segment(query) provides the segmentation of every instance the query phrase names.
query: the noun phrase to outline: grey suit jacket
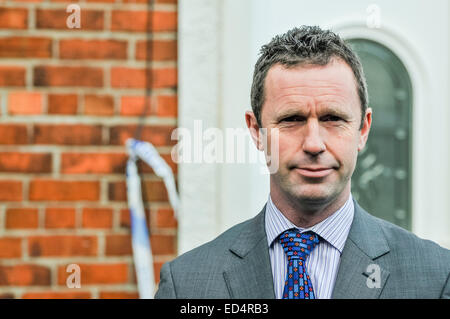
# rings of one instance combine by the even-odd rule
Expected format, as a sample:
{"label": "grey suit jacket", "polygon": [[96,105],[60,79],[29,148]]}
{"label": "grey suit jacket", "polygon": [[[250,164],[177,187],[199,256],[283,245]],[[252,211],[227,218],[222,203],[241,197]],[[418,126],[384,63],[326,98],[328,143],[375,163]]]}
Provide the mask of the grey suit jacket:
{"label": "grey suit jacket", "polygon": [[[399,227],[370,215],[355,202],[354,219],[342,254],[332,298],[450,298],[450,251],[430,241],[421,239]],[[256,217],[231,228],[212,241],[190,251],[163,265],[161,270],[159,288],[154,298],[235,298],[266,299],[275,298],[265,226],[265,206]]]}

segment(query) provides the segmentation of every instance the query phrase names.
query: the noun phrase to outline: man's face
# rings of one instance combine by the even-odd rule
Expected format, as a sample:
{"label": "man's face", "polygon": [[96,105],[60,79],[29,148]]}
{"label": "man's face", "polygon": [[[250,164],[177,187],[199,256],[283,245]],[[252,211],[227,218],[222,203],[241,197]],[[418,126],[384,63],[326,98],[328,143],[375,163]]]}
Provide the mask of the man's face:
{"label": "man's face", "polygon": [[[350,67],[343,60],[335,59],[325,66],[300,66],[288,69],[280,65],[274,65],[268,72],[265,83],[265,102],[262,108],[261,121],[263,128],[267,128],[268,144],[270,148],[271,129],[277,129],[279,136],[278,170],[271,174],[271,193],[293,201],[311,205],[323,205],[337,200],[339,196],[348,196],[350,189],[350,179],[355,168],[358,151],[365,146],[371,123],[371,109],[365,113],[363,129],[359,130],[361,122],[361,109],[354,76]],[[246,115],[249,128],[257,122],[252,112]],[[263,137],[258,132],[257,141]]]}

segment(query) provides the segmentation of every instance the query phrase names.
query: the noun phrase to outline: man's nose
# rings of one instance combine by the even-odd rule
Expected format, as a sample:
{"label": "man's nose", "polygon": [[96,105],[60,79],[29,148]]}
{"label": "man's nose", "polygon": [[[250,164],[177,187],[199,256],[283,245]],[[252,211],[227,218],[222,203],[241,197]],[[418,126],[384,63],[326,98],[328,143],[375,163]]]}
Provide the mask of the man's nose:
{"label": "man's nose", "polygon": [[305,128],[305,133],[303,147],[303,151],[309,154],[314,156],[324,152],[326,148],[323,139],[320,134],[320,127],[317,119],[309,119]]}

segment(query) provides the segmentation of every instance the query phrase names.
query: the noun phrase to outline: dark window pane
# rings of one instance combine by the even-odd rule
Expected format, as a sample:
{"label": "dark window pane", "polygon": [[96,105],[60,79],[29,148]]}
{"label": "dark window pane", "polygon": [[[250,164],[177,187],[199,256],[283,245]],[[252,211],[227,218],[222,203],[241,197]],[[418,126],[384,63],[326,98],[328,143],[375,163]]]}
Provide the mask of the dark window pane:
{"label": "dark window pane", "polygon": [[366,148],[360,152],[357,165],[352,180],[352,193],[361,206],[368,210],[371,214],[389,221],[407,229],[411,229],[411,184],[412,180],[411,171],[412,164],[411,155],[412,85],[406,68],[396,55],[390,50],[381,44],[365,39],[352,39],[348,41],[360,57],[367,80],[369,96],[369,106],[373,109],[372,127]]}

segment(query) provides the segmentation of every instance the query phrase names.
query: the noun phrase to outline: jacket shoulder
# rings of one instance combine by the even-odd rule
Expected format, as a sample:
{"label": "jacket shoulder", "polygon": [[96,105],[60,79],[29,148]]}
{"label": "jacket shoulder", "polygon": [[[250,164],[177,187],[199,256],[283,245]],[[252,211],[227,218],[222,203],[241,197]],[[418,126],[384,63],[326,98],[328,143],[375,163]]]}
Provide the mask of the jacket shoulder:
{"label": "jacket shoulder", "polygon": [[435,242],[430,240],[421,238],[409,231],[394,224],[376,217],[372,217],[377,220],[377,221],[384,233],[390,244],[394,248],[402,248],[408,250],[408,249],[418,251],[422,253],[427,252],[427,251],[437,255],[441,255],[445,257],[450,257],[450,250],[446,249]]}
{"label": "jacket shoulder", "polygon": [[193,263],[197,262],[205,260],[201,258],[214,258],[222,256],[228,250],[231,245],[236,239],[239,234],[251,223],[252,219],[249,219],[234,226],[225,231],[214,239],[191,250],[182,254],[172,261],[172,265],[179,263]]}
{"label": "jacket shoulder", "polygon": [[224,232],[213,240],[206,243],[183,254],[171,261],[164,264],[161,270],[161,282],[165,282],[160,289],[163,292],[157,294],[158,297],[181,298],[229,298],[229,294],[223,277],[224,267],[229,264],[231,259],[236,257],[229,250],[232,245],[243,231],[248,231],[253,218],[232,227]]}
{"label": "jacket shoulder", "polygon": [[[391,223],[373,216],[363,210],[364,219],[366,224],[371,225],[370,229],[376,229],[370,236],[383,236],[384,243],[387,244],[388,251],[374,259],[375,263],[381,266],[390,273],[389,278],[382,294],[384,298],[399,298],[401,295],[404,298],[424,298],[423,291],[427,291],[426,298],[450,298],[450,250],[444,248],[432,241],[421,238],[411,232]],[[373,242],[383,242],[378,239]]]}
{"label": "jacket shoulder", "polygon": [[420,268],[425,272],[443,275],[446,277],[450,274],[450,250],[446,249],[435,242],[430,240],[421,238],[413,233],[385,220],[370,215],[372,220],[379,225],[388,243],[390,250],[389,254],[397,259],[398,263],[406,264],[412,268]]}

